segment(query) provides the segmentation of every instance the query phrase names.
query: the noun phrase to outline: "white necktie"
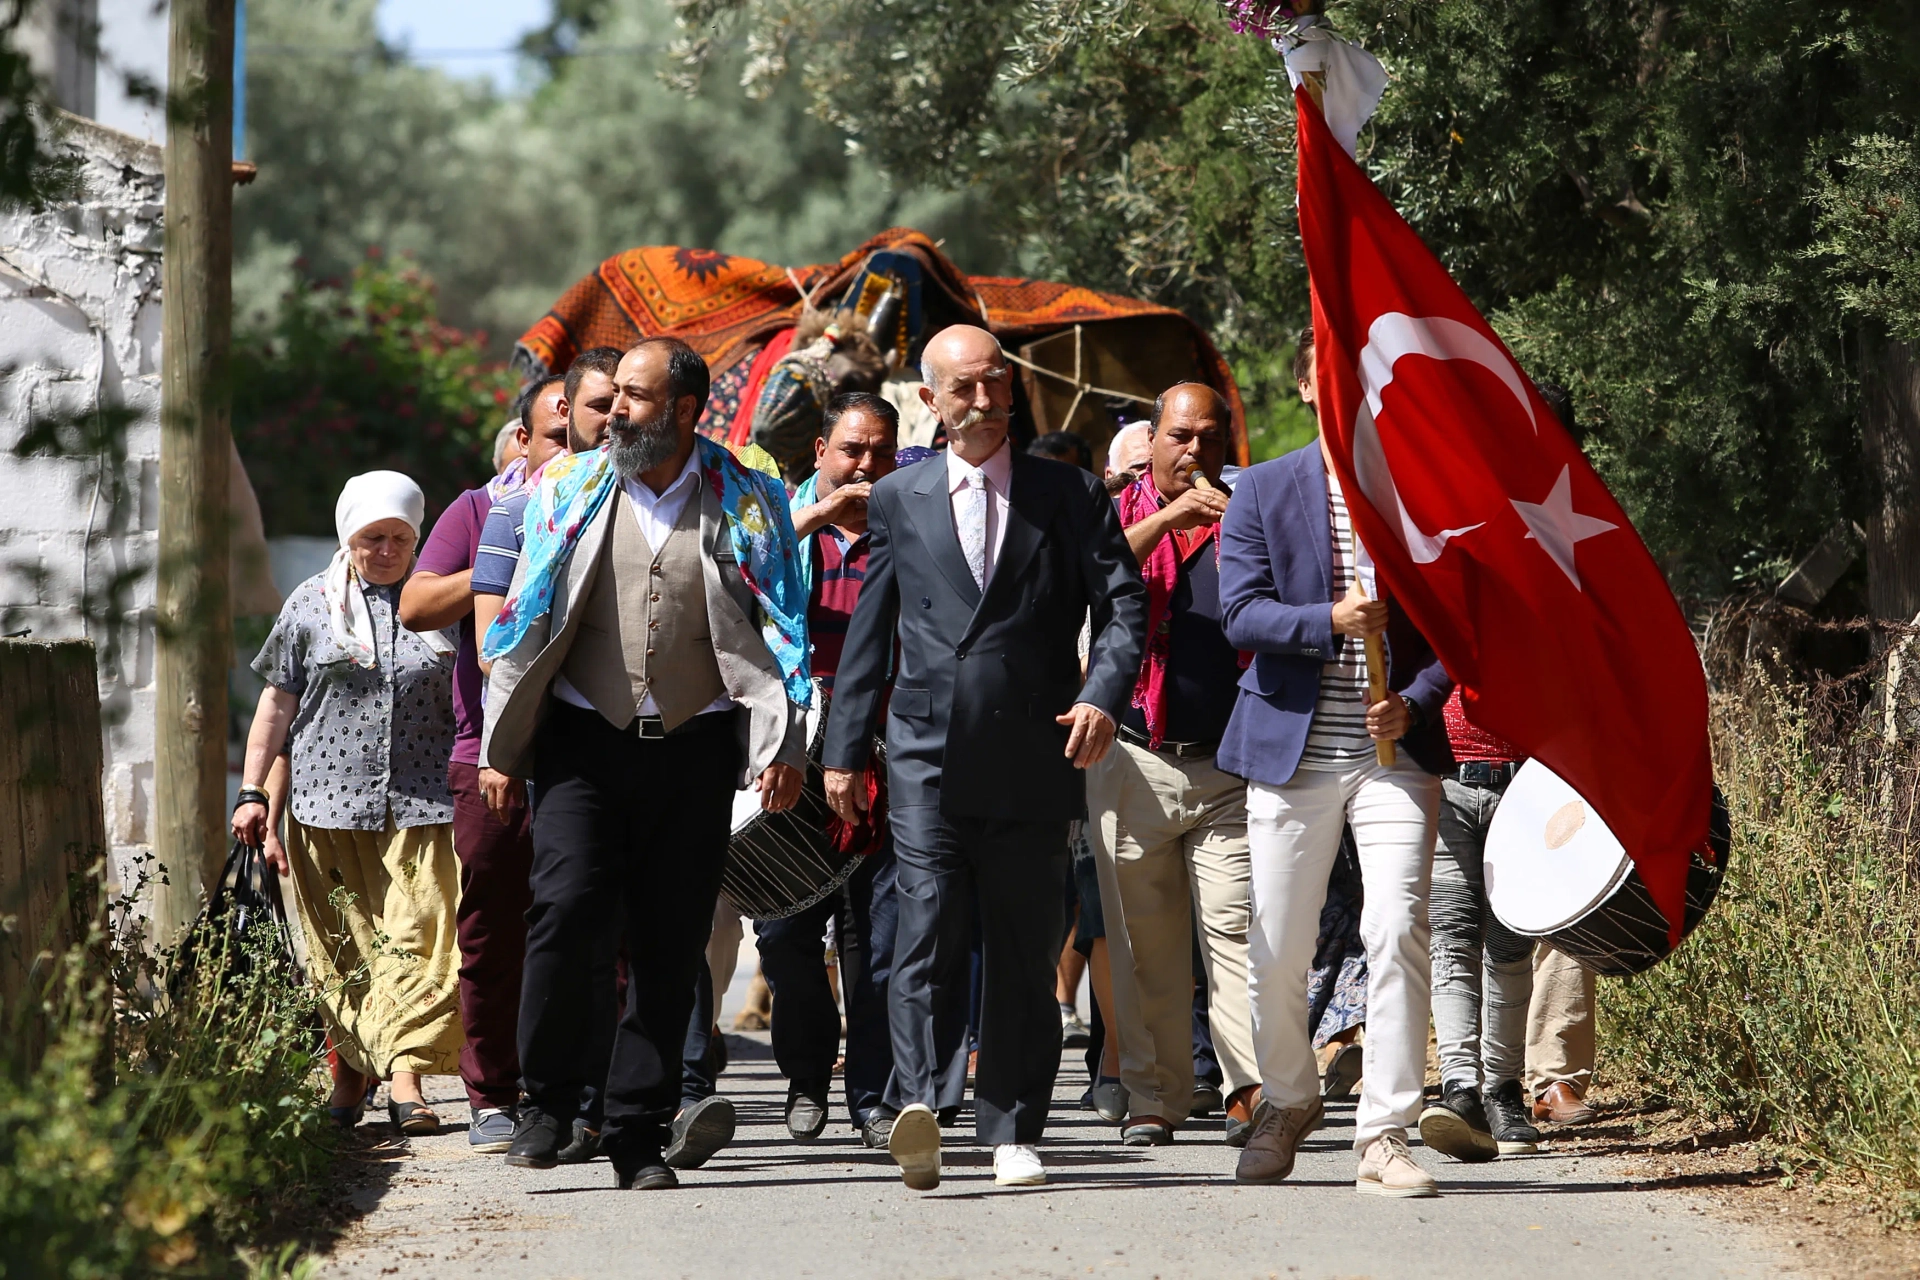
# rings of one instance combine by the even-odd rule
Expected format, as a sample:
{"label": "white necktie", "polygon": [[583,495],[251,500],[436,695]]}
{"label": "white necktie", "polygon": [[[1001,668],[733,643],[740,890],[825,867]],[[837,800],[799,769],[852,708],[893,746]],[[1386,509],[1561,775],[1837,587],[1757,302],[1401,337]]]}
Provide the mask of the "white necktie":
{"label": "white necktie", "polygon": [[976,467],[966,472],[958,517],[958,531],[962,549],[977,587],[983,591],[986,569],[986,522],[988,497],[984,473]]}

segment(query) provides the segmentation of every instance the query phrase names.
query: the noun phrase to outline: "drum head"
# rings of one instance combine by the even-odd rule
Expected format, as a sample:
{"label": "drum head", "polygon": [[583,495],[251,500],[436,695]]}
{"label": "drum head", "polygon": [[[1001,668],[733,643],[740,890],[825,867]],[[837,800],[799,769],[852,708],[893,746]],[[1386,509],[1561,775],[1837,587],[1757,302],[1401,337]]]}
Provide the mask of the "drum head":
{"label": "drum head", "polygon": [[1632,863],[1619,841],[1590,805],[1566,782],[1537,759],[1526,761],[1508,786],[1490,824],[1483,857],[1487,897],[1496,916],[1513,931],[1525,935],[1547,935],[1582,918],[1617,890],[1632,871]]}
{"label": "drum head", "polygon": [[[823,697],[816,685],[814,698],[806,714],[806,737],[809,759],[808,778],[810,782],[815,780],[824,737]],[[732,806],[731,831],[736,837],[763,815],[760,792],[750,785],[745,789],[737,791]]]}

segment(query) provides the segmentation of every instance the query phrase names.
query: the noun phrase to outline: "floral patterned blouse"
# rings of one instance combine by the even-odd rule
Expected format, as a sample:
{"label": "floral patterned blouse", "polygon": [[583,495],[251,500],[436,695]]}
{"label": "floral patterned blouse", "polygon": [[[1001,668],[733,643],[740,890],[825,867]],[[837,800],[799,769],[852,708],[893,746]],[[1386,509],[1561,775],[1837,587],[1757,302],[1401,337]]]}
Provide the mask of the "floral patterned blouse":
{"label": "floral patterned blouse", "polygon": [[320,574],[300,584],[284,603],[273,629],[253,663],[254,671],[275,687],[300,699],[290,731],[292,756],[291,813],[303,825],[322,829],[383,830],[390,816],[397,829],[450,823],[453,813],[446,773],[455,734],[451,687],[454,657],[437,655],[424,639],[400,625],[396,613],[401,586],[362,586],[375,631],[377,660],[371,670],[355,666],[334,640],[324,601]]}

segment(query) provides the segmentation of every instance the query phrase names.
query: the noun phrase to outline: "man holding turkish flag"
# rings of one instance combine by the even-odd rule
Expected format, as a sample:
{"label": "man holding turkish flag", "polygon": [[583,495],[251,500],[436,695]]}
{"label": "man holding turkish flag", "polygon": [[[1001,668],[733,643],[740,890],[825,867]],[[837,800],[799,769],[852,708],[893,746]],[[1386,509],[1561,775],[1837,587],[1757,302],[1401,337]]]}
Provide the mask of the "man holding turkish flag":
{"label": "man holding turkish flag", "polygon": [[1418,627],[1459,685],[1469,719],[1545,764],[1581,794],[1622,843],[1679,943],[1690,851],[1706,843],[1712,794],[1704,674],[1690,633],[1659,568],[1581,451],[1457,284],[1336,140],[1305,87],[1298,89],[1298,197],[1302,241],[1311,277],[1320,424],[1361,540],[1373,555],[1384,590]]}

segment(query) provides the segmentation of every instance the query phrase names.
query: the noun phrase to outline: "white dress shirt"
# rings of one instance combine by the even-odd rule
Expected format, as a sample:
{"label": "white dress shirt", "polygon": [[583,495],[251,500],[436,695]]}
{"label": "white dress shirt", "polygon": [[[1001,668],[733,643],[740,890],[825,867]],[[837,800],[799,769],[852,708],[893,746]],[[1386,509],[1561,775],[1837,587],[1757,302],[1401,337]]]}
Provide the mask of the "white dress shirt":
{"label": "white dress shirt", "polygon": [[[985,582],[989,582],[1003,542],[1008,519],[1011,472],[1011,442],[1003,442],[1002,446],[978,468],[985,477],[988,496],[986,526]],[[956,533],[960,530],[960,507],[971,467],[950,447],[946,452],[950,512],[954,520]]]}
{"label": "white dress shirt", "polygon": [[[658,495],[638,477],[625,480],[621,488],[648,546],[658,553],[672,533],[688,502],[696,493],[703,475],[697,448],[691,454],[678,476]],[[573,687],[563,674],[556,674],[551,688],[555,697],[577,707],[593,711],[591,703]],[[650,689],[636,709],[639,716],[657,716],[661,713]],[[730,697],[724,694],[698,714],[730,709],[738,704]]]}
{"label": "white dress shirt", "polygon": [[[988,495],[986,530],[985,580],[989,583],[1003,543],[1010,511],[1011,445],[1009,440],[978,468],[986,478]],[[960,506],[971,466],[949,447],[946,454],[950,512],[957,535],[960,527]],[[1115,721],[1112,715],[1090,703],[1075,703],[1091,707],[1112,725]]]}

